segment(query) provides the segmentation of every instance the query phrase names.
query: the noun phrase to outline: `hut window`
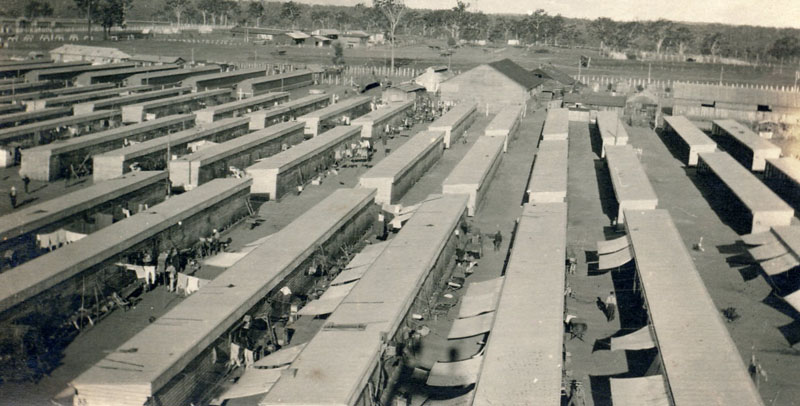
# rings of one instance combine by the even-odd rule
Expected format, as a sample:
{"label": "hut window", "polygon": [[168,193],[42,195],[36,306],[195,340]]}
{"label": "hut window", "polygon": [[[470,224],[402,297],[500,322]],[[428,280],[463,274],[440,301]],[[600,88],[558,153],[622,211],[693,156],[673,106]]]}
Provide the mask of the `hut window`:
{"label": "hut window", "polygon": [[760,112],[770,112],[772,111],[770,107],[767,105],[760,105],[760,103],[757,107],[757,111]]}

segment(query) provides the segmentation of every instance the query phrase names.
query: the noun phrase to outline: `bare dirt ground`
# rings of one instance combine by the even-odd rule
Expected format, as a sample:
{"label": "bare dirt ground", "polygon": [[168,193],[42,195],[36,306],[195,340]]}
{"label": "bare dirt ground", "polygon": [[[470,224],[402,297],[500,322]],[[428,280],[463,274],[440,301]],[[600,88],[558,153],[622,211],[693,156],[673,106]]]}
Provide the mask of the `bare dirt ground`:
{"label": "bare dirt ground", "polygon": [[794,311],[770,295],[771,289],[759,270],[753,266],[739,262],[748,255],[738,236],[727,223],[729,219],[716,212],[728,203],[710,194],[709,190],[697,181],[693,169],[686,169],[679,160],[673,157],[658,135],[646,128],[629,128],[630,143],[643,151],[641,161],[659,198],[659,208],[668,209],[687,247],[691,247],[703,237],[704,252],[691,250],[695,265],[718,309],[734,307],[741,318],[726,324],[745,365],[749,365],[752,353],[767,373],[767,378],[758,380],[759,392],[767,405],[795,405],[800,394],[800,371],[797,367],[800,351],[789,345],[796,340],[797,329]]}

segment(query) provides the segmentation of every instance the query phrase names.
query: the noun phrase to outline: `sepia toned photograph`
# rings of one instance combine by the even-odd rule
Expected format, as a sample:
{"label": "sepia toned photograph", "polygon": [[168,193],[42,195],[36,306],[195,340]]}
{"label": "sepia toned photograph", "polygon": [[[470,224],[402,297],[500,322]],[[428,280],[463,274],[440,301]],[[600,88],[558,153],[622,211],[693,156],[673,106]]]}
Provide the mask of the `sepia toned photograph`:
{"label": "sepia toned photograph", "polygon": [[1,0],[0,5],[0,307],[0,406],[794,406],[800,399],[800,0],[681,0],[674,2],[623,0]]}

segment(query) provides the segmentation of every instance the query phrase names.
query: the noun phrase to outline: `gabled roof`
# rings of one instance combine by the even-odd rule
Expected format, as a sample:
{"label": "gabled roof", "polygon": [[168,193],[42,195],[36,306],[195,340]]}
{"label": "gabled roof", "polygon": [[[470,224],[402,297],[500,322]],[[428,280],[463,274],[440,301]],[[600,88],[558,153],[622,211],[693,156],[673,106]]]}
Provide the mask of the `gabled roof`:
{"label": "gabled roof", "polygon": [[535,76],[539,77],[552,79],[566,85],[572,85],[577,81],[568,74],[550,65],[545,65],[531,71]]}
{"label": "gabled roof", "polygon": [[134,62],[141,62],[164,63],[177,63],[185,60],[178,56],[166,56],[158,55],[140,54],[136,54],[132,56],[131,55],[130,60]]}
{"label": "gabled roof", "polygon": [[505,59],[489,63],[488,65],[522,86],[529,90],[533,89],[543,83],[544,79],[536,77],[532,73],[528,71],[509,59]]}
{"label": "gabled roof", "polygon": [[95,57],[100,57],[120,59],[129,59],[130,55],[115,48],[107,47],[102,47],[66,44],[49,51],[50,53],[74,55],[79,55]]}
{"label": "gabled roof", "polygon": [[346,37],[369,38],[367,37],[371,36],[367,33],[363,31],[357,30],[353,30],[341,35],[341,36]]}
{"label": "gabled roof", "polygon": [[310,38],[311,36],[303,32],[297,31],[293,31],[291,32],[287,32],[286,35],[294,39],[303,39]]}
{"label": "gabled roof", "polygon": [[586,105],[613,107],[625,107],[626,103],[626,96],[616,96],[597,93],[582,94],[574,93],[564,94],[563,102],[568,103],[578,103]]}
{"label": "gabled roof", "polygon": [[425,90],[425,87],[415,83],[411,82],[404,82],[406,83],[401,83],[393,86],[388,89],[394,88],[408,93],[413,92],[424,90]]}
{"label": "gabled roof", "polygon": [[311,32],[314,35],[324,36],[337,35],[337,37],[340,33],[340,31],[336,29],[318,29]]}

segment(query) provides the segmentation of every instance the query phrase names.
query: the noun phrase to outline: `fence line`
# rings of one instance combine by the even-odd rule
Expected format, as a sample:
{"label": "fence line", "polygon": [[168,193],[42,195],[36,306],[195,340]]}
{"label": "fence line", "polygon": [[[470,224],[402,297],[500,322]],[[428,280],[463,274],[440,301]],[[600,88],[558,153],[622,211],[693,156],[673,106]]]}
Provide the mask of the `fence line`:
{"label": "fence line", "polygon": [[684,83],[702,85],[711,85],[727,87],[782,92],[800,92],[800,86],[772,85],[726,82],[721,84],[717,81],[689,81],[681,80],[649,79],[643,78],[622,78],[610,76],[596,76],[580,75],[575,78],[586,84],[597,83],[602,86],[604,85],[624,83],[633,86],[638,86],[664,89],[671,88],[677,83]]}

